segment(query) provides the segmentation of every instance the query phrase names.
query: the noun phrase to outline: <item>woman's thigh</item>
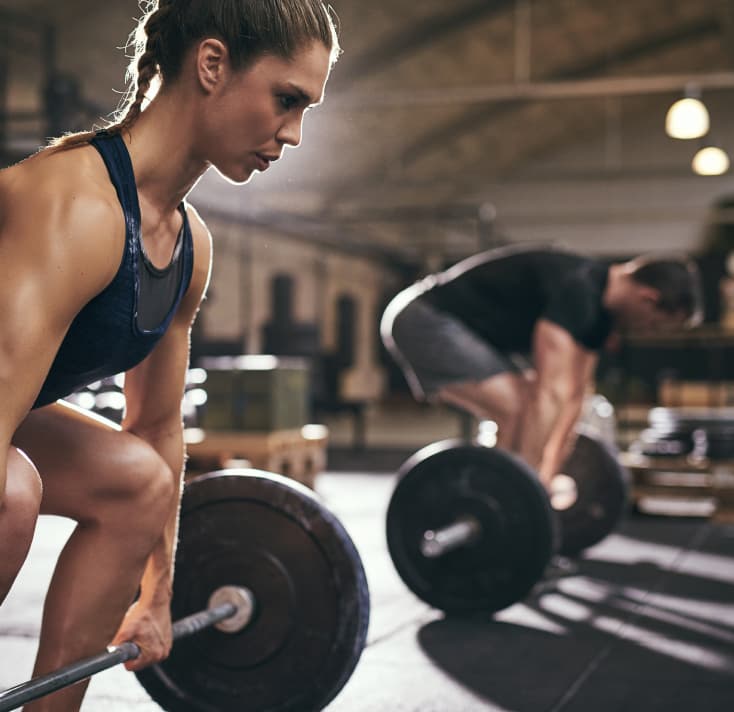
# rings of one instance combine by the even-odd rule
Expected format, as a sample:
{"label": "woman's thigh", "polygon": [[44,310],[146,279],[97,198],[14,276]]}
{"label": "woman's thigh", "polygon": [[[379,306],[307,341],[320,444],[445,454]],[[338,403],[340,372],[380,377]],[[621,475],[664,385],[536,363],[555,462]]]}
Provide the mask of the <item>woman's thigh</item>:
{"label": "woman's thigh", "polygon": [[43,484],[41,513],[67,516],[79,521],[95,517],[100,503],[128,501],[146,490],[157,477],[165,477],[167,465],[151,446],[133,434],[124,431],[112,422],[66,403],[59,402],[31,412],[16,431],[12,444],[26,453],[38,470]]}

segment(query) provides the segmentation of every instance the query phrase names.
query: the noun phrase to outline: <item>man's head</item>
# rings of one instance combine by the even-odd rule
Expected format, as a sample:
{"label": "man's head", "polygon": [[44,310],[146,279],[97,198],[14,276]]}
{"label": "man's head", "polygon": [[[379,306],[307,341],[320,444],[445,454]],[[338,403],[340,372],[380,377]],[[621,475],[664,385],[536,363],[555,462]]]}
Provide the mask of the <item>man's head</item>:
{"label": "man's head", "polygon": [[627,262],[612,265],[604,304],[612,314],[616,326],[622,330],[639,330],[656,331],[674,328],[689,328],[701,323],[703,311],[701,277],[696,264],[688,257],[681,255],[643,255]]}

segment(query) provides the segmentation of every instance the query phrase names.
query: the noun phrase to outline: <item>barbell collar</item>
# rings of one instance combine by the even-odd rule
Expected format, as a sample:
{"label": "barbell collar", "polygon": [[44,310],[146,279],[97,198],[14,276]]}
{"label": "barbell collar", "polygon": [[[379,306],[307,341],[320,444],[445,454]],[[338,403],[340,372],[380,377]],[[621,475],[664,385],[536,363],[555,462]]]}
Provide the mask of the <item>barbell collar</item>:
{"label": "barbell collar", "polygon": [[215,628],[226,633],[237,633],[246,627],[254,617],[256,608],[256,600],[254,594],[248,588],[228,585],[216,589],[211,595],[207,604],[210,610],[229,603],[235,606],[235,612],[231,615],[214,623]]}

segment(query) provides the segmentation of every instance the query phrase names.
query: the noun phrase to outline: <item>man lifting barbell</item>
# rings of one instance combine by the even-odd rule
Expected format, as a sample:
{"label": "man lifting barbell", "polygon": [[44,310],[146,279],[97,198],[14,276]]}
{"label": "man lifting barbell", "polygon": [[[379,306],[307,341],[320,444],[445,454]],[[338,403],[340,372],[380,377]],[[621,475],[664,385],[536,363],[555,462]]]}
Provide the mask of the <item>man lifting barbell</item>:
{"label": "man lifting barbell", "polygon": [[428,276],[399,293],[385,309],[380,329],[384,344],[402,370],[417,400],[435,400],[454,405],[478,417],[497,422],[497,445],[516,454],[537,471],[546,489],[570,451],[579,415],[598,360],[598,352],[628,329],[651,331],[697,325],[702,316],[700,278],[696,265],[684,256],[647,256],[611,265],[558,248],[514,246],[487,251],[468,258],[442,272]]}
{"label": "man lifting barbell", "polygon": [[[134,670],[166,657],[171,644],[170,602],[181,473],[184,461],[181,409],[191,324],[206,288],[211,264],[210,235],[185,197],[211,164],[230,182],[242,183],[280,157],[285,146],[299,145],[304,112],[320,99],[339,49],[331,14],[319,0],[188,2],[159,0],[140,21],[132,67],[136,81],[126,106],[107,131],[70,135],[0,174],[0,247],[4,274],[0,283],[0,394],[2,401],[0,460],[0,601],[4,599],[28,551],[38,512],[68,516],[79,523],[62,552],[47,595],[35,673],[41,674],[99,650],[111,641],[133,640],[141,653],[126,665]],[[127,409],[121,429],[56,401],[88,383],[124,370]],[[76,710],[85,688],[79,684],[32,703],[28,710]],[[139,585],[140,597],[130,608]]]}
{"label": "man lifting barbell", "polygon": [[[478,254],[441,273],[431,275],[397,295],[387,307],[380,327],[385,346],[401,367],[416,399],[444,401],[497,424],[496,448],[480,442],[444,441],[426,446],[403,464],[387,512],[387,541],[392,560],[408,588],[428,603],[450,612],[495,612],[523,598],[544,574],[553,554],[574,556],[603,538],[613,529],[625,509],[627,482],[612,445],[576,427],[599,352],[620,330],[657,329],[696,324],[701,314],[699,272],[685,257],[644,257],[612,266],[556,248],[512,247]],[[574,491],[564,493],[565,506],[558,506],[557,482],[572,483]],[[533,367],[531,372],[515,365],[514,354]]]}

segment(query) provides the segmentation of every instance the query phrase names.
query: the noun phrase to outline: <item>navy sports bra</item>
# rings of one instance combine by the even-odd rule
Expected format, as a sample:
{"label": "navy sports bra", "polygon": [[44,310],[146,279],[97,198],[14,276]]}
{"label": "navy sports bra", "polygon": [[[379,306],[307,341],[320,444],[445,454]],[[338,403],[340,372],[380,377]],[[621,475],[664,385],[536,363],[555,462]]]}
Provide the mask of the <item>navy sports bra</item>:
{"label": "navy sports bra", "polygon": [[65,396],[96,380],[128,370],[142,361],[153,349],[168,327],[190,283],[193,266],[193,241],[184,205],[179,206],[183,217],[183,243],[178,257],[181,261],[180,277],[177,292],[170,308],[155,328],[147,329],[141,327],[138,320],[140,285],[139,261],[143,259],[140,211],[132,164],[125,143],[119,135],[100,132],[91,143],[100,153],[106,165],[124,213],[126,226],[125,246],[121,263],[116,275],[109,285],[82,308],[73,321],[68,330],[33,407],[38,408]]}

